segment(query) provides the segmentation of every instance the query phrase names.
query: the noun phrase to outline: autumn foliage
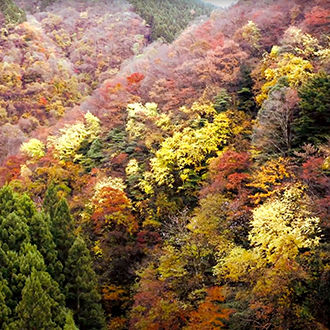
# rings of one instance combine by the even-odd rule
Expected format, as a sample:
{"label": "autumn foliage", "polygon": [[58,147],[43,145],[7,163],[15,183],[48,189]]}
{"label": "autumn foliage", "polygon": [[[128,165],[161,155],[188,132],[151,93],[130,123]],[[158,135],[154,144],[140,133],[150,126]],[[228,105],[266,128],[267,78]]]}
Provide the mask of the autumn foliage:
{"label": "autumn foliage", "polygon": [[228,8],[215,8],[194,0],[156,1],[142,0],[52,1],[5,0],[0,6],[0,181],[2,187],[0,191],[0,329],[34,328],[37,321],[43,329],[139,330],[292,329],[330,330],[329,313],[330,164],[329,121],[330,52],[329,37],[330,3],[325,0],[297,1],[273,0],[239,1]]}

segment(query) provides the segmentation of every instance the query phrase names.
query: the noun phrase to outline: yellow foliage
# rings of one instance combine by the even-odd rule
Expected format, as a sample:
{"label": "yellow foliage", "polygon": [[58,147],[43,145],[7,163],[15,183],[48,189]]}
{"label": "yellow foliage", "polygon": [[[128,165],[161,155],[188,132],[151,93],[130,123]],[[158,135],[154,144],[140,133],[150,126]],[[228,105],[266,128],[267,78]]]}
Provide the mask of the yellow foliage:
{"label": "yellow foliage", "polygon": [[79,123],[72,125],[68,126],[65,128],[60,130],[60,136],[48,136],[48,147],[54,147],[54,156],[62,160],[65,160],[74,158],[81,144],[87,136],[87,132],[85,127],[83,123]]}
{"label": "yellow foliage", "polygon": [[100,122],[100,120],[95,116],[88,111],[85,115],[85,117],[84,115],[86,123],[85,125],[87,133],[88,138],[90,142],[97,138],[101,131]]}
{"label": "yellow foliage", "polygon": [[[286,189],[281,195],[268,199],[265,203],[254,210],[249,237],[252,249],[248,250],[237,246],[227,251],[226,256],[220,255],[218,264],[213,268],[216,275],[224,277],[234,282],[242,281],[256,283],[255,292],[259,291],[258,286],[268,289],[274,285],[274,281],[278,278],[283,278],[291,272],[300,270],[295,260],[299,253],[299,249],[312,247],[319,243],[319,218],[311,216],[311,214],[308,210],[308,198],[301,186],[296,185]],[[285,289],[285,285],[280,289],[282,294]],[[287,270],[290,263],[290,271]]]}
{"label": "yellow foliage", "polygon": [[285,77],[287,79],[289,86],[295,88],[299,86],[305,82],[313,76],[313,66],[309,61],[302,58],[294,55],[290,53],[279,54],[278,47],[274,46],[270,54],[264,59],[265,67],[263,70],[263,75],[267,82],[261,87],[261,93],[256,97],[257,103],[262,104],[268,97],[268,93],[272,87],[276,85],[278,81],[281,77]]}
{"label": "yellow foliage", "polygon": [[306,248],[317,245],[319,241],[319,237],[312,237],[319,232],[318,228],[319,218],[315,217],[311,217],[306,205],[303,204],[307,197],[301,187],[295,186],[286,189],[281,197],[269,200],[264,203],[253,211],[252,229],[249,236],[250,241],[258,255],[263,258],[269,263],[275,264],[280,258],[289,259],[294,259],[297,255],[300,248]]}
{"label": "yellow foliage", "polygon": [[116,178],[108,177],[104,177],[97,182],[94,187],[94,194],[93,199],[96,198],[97,200],[102,189],[107,187],[118,190],[123,191],[126,189],[126,185],[124,183],[122,178]]}
{"label": "yellow foliage", "polygon": [[[199,207],[194,211],[194,216],[190,218],[188,223],[187,228],[195,234],[205,236],[208,242],[215,246],[219,244],[218,242],[220,233],[223,235],[227,234],[225,228],[225,224],[227,220],[226,215],[228,200],[223,195],[217,194],[208,194],[205,198],[201,199]],[[221,240],[223,240],[222,236]]]}
{"label": "yellow foliage", "polygon": [[134,175],[139,173],[139,165],[137,160],[135,159],[131,159],[128,163],[125,170],[127,176]]}
{"label": "yellow foliage", "polygon": [[290,26],[285,32],[282,42],[286,48],[290,47],[293,52],[306,58],[311,58],[316,55],[319,49],[321,48],[317,39],[306,33],[304,33],[298,28],[294,26]]}
{"label": "yellow foliage", "polygon": [[182,181],[188,180],[189,172],[186,167],[191,167],[197,171],[203,169],[203,164],[212,153],[216,154],[227,143],[230,134],[229,127],[229,120],[225,113],[220,113],[215,116],[213,122],[207,122],[202,128],[196,129],[188,127],[168,138],[162,143],[161,148],[157,151],[156,156],[151,161],[152,172],[157,183],[161,185],[165,184],[173,188],[174,178],[173,171],[178,171]]}
{"label": "yellow foliage", "polygon": [[148,102],[144,105],[143,105],[140,103],[136,103],[128,104],[127,107],[128,114],[128,118],[134,118],[140,113],[141,113],[149,117],[153,117],[157,115],[158,113],[158,106],[156,103],[152,102],[153,103]]}
{"label": "yellow foliage", "polygon": [[247,278],[250,274],[250,272],[254,271],[258,263],[259,257],[253,250],[247,250],[238,246],[231,249],[229,253],[224,257],[220,259],[219,263],[214,267],[214,274],[221,277],[225,277],[231,281],[236,282],[247,280]]}
{"label": "yellow foliage", "polygon": [[248,23],[243,26],[240,32],[243,39],[244,40],[249,43],[252,47],[253,48],[257,50],[260,48],[260,42],[261,34],[260,30],[256,24],[252,21],[248,21]]}
{"label": "yellow foliage", "polygon": [[83,141],[87,139],[90,143],[97,137],[100,132],[100,122],[98,118],[93,115],[89,112],[86,112],[85,119],[86,123],[79,122],[75,124],[71,125],[67,125],[66,127],[59,130],[59,135],[55,136],[49,136],[47,146],[53,148],[55,157],[61,160],[76,160],[80,157],[77,153]]}
{"label": "yellow foliage", "polygon": [[20,151],[30,157],[34,159],[38,159],[44,156],[45,154],[45,146],[43,142],[37,139],[33,138],[27,142],[23,143],[20,148]]}
{"label": "yellow foliage", "polygon": [[160,264],[159,262],[158,273],[159,271],[161,277],[159,278],[162,280],[166,280],[167,278],[176,277],[180,277],[184,276],[188,273],[185,269],[186,264],[181,255],[180,251],[176,250],[173,246],[169,245],[168,245],[164,247],[163,248],[164,253],[159,259]]}
{"label": "yellow foliage", "polygon": [[283,186],[283,182],[287,179],[293,178],[294,176],[293,172],[289,169],[290,165],[290,159],[280,157],[280,158],[268,161],[265,165],[261,166],[259,171],[253,175],[251,183],[247,184],[247,186],[256,188],[259,191],[253,195],[248,197],[253,199],[255,204],[259,204],[263,199],[272,195],[277,192],[276,188]]}
{"label": "yellow foliage", "polygon": [[139,181],[139,187],[148,195],[152,195],[154,192],[152,184],[153,176],[151,172],[147,171],[143,173],[144,178]]}

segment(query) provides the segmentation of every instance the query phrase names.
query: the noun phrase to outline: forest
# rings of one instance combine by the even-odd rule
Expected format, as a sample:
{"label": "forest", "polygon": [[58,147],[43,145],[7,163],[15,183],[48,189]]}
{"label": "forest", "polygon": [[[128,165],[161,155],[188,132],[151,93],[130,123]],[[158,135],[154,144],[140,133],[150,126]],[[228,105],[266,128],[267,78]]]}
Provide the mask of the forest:
{"label": "forest", "polygon": [[326,0],[242,0],[227,8],[217,8],[197,0],[153,1],[147,0],[2,0],[0,4],[0,330],[330,330],[330,2]]}

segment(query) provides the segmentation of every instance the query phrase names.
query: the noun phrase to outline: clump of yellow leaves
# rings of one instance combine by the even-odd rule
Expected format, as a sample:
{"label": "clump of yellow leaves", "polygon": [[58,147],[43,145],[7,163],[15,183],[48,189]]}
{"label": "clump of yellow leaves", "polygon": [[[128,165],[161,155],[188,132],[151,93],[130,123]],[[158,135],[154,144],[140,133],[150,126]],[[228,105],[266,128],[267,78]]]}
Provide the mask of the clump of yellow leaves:
{"label": "clump of yellow leaves", "polygon": [[54,136],[49,136],[47,146],[54,149],[54,156],[60,160],[64,160],[73,159],[75,160],[80,157],[77,153],[83,141],[87,139],[90,143],[97,137],[100,132],[100,122],[98,118],[93,115],[88,111],[85,116],[85,123],[81,122],[72,125],[68,125],[65,127],[59,130],[60,135]]}
{"label": "clump of yellow leaves", "polygon": [[266,56],[264,60],[265,65],[262,73],[266,81],[264,85],[261,88],[261,93],[257,95],[256,100],[260,105],[268,98],[268,94],[272,87],[276,85],[280,78],[285,77],[290,87],[294,88],[299,86],[308,80],[313,74],[313,67],[311,63],[307,60],[289,53],[281,53],[279,46],[273,46],[271,53]]}
{"label": "clump of yellow leaves", "polygon": [[33,158],[34,159],[38,159],[44,156],[45,154],[45,146],[43,142],[37,139],[33,138],[26,142],[21,145],[20,150],[23,154],[25,154],[29,157]]}

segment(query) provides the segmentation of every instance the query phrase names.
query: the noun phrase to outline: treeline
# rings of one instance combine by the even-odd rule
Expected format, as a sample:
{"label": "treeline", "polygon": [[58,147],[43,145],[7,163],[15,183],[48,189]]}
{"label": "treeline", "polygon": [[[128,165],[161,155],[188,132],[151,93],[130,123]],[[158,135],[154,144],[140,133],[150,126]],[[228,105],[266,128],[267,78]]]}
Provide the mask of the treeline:
{"label": "treeline", "polygon": [[166,0],[157,2],[150,0],[128,0],[134,7],[137,13],[146,20],[147,24],[151,27],[150,41],[154,41],[160,38],[168,42],[172,42],[188,25],[192,21],[202,16],[209,16],[212,11],[215,7],[209,4],[206,4],[199,0],[178,0],[172,1]]}

